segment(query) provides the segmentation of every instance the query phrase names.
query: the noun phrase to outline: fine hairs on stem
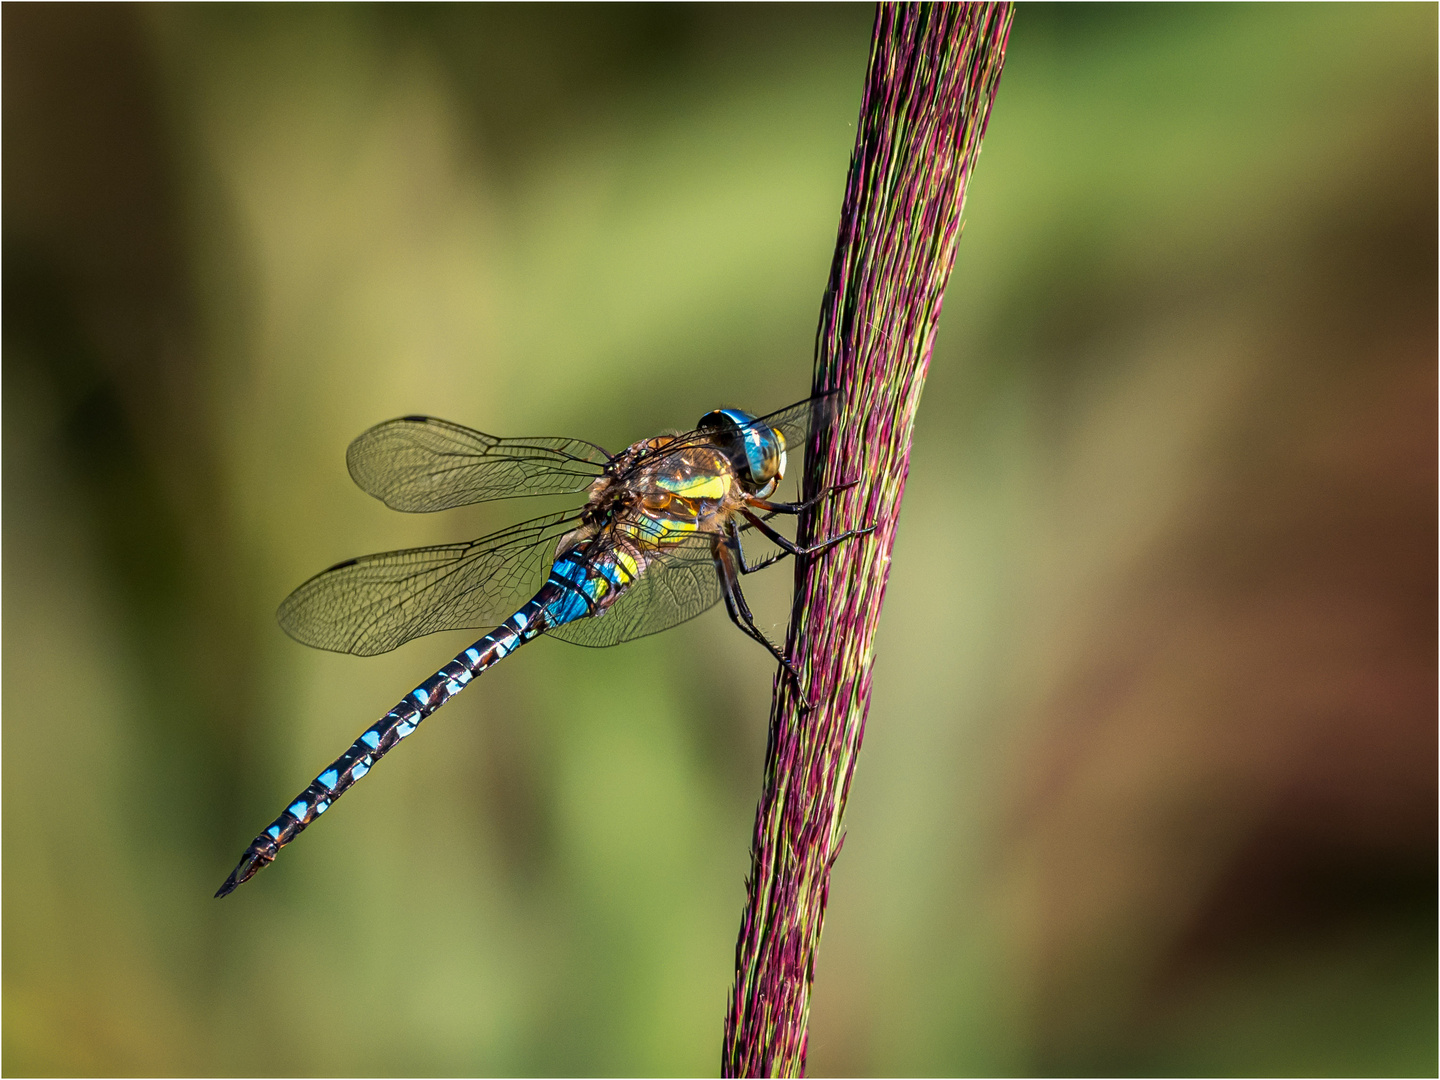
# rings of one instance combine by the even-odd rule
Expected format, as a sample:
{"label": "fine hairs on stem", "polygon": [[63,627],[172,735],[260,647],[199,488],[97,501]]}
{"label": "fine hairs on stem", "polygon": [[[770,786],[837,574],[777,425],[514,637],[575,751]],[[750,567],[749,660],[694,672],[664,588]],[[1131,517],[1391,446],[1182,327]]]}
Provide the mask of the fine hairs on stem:
{"label": "fine hairs on stem", "polygon": [[877,15],[835,252],[817,334],[813,393],[836,392],[835,421],[811,438],[804,477],[806,496],[859,478],[859,483],[820,503],[801,519],[799,543],[873,526],[874,531],[797,564],[795,597],[786,649],[805,692],[788,676],[775,681],[763,792],[757,809],[747,899],[737,945],[736,976],[726,1018],[721,1072],[727,1076],[798,1076],[804,1072],[809,1001],[832,867],[843,842],[843,813],[870,700],[873,649],[908,466],[913,426],[960,232],[962,206],[1001,73],[1013,12],[1010,4],[880,4]]}

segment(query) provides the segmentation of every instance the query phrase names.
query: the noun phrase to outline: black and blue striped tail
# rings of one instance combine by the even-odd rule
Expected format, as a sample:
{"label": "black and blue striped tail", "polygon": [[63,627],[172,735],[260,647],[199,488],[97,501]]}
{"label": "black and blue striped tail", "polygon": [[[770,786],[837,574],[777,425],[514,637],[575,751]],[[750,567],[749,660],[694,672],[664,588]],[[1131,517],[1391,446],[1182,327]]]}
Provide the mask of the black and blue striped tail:
{"label": "black and blue striped tail", "polygon": [[519,647],[556,625],[587,613],[571,583],[553,576],[532,599],[496,629],[473,644],[410,693],[388,713],[364,732],[345,753],[329,765],[249,847],[215,896],[223,898],[269,864],[286,845],[333,804],[349,787],[368,773],[375,763],[478,675]]}

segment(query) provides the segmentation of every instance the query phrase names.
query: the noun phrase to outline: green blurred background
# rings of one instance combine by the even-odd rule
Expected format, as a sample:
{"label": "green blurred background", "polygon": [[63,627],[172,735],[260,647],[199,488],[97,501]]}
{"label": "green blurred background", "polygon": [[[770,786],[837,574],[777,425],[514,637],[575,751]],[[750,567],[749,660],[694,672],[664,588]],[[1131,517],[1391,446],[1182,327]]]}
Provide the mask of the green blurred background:
{"label": "green blurred background", "polygon": [[[764,411],[804,396],[868,47],[870,7],[97,7],[6,4],[3,15],[4,225],[4,1071],[8,1074],[713,1074],[761,774],[772,663],[718,614],[614,651],[536,643],[451,705],[259,878],[222,903],[210,897],[251,837],[360,730],[470,639],[442,634],[370,661],[306,651],[277,630],[274,606],[308,574],[355,553],[475,536],[532,510],[513,503],[422,517],[394,514],[352,487],[343,464],[347,440],[381,418],[424,411],[501,434],[572,433],[614,448],[727,403]],[[1021,7],[977,176],[924,402],[878,650],[874,697],[816,975],[809,1053],[812,1074],[1432,1074],[1436,1071],[1436,7]],[[753,588],[763,620],[781,631],[791,574],[779,569]]]}

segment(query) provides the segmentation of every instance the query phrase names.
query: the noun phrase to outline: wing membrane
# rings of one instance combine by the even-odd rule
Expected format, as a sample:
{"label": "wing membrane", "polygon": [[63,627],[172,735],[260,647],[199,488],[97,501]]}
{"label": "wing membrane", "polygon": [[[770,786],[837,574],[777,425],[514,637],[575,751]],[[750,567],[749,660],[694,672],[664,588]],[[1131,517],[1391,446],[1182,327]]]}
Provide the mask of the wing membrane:
{"label": "wing membrane", "polygon": [[489,628],[503,621],[538,590],[550,565],[556,541],[578,521],[578,512],[568,511],[537,518],[469,542],[409,549],[370,555],[340,563],[305,582],[282,603],[276,615],[281,626],[294,639],[317,648],[365,656],[387,652],[412,639],[442,630]]}
{"label": "wing membrane", "polygon": [[788,452],[803,455],[810,433],[828,426],[833,420],[838,402],[837,392],[832,390],[824,394],[818,395],[759,418],[750,426],[776,428],[785,436]]}
{"label": "wing membrane", "polygon": [[582,440],[561,437],[499,438],[436,418],[412,416],[377,424],[356,438],[347,449],[347,465],[356,485],[394,509],[410,512],[429,512],[496,499],[583,491],[600,473],[610,456],[601,448]]}
{"label": "wing membrane", "polygon": [[[600,616],[582,619],[551,630],[550,635],[573,644],[589,647],[606,647],[661,632],[702,614],[722,598],[721,585],[714,565],[709,535],[698,535],[684,543],[656,553],[642,575],[614,605]],[[596,558],[606,557],[602,551]]]}
{"label": "wing membrane", "polygon": [[[501,622],[538,590],[551,563],[556,541],[578,522],[578,510],[533,519],[470,542],[423,547],[370,555],[339,564],[306,581],[281,604],[276,616],[287,634],[312,647],[367,656],[386,652],[414,638],[443,630],[488,628]],[[492,499],[583,491],[611,459],[603,449],[582,440],[563,438],[500,439],[438,419],[412,416],[377,425],[353,441],[346,458],[357,485],[398,511],[433,511]],[[662,631],[700,615],[723,597],[708,535],[654,553],[642,577],[602,616],[580,620],[551,631],[552,635],[581,646],[604,647]],[[754,423],[781,430],[792,452],[804,446],[810,433],[831,422],[835,396],[827,393],[760,417]],[[709,434],[695,431],[676,437],[665,452],[710,443]],[[594,558],[607,557],[606,549],[596,545]]]}
{"label": "wing membrane", "polygon": [[[836,391],[832,391],[803,400],[755,420],[746,428],[775,428],[783,434],[788,452],[793,455],[792,462],[798,465],[799,457],[803,455],[811,432],[825,428],[832,422],[837,402]],[[707,431],[693,430],[677,436],[660,452],[666,456],[699,446],[715,446],[714,435]],[[636,468],[643,464],[637,461]]]}

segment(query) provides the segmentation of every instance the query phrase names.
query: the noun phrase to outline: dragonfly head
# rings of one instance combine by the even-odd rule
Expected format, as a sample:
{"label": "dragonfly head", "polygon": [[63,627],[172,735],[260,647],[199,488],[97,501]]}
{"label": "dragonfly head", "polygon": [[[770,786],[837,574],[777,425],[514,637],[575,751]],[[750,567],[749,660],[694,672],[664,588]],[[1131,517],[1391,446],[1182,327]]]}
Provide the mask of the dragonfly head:
{"label": "dragonfly head", "polygon": [[712,434],[716,447],[726,455],[737,477],[750,494],[763,498],[771,494],[779,484],[786,466],[786,442],[780,430],[756,422],[752,415],[737,409],[720,409],[704,415],[697,426],[698,430]]}

